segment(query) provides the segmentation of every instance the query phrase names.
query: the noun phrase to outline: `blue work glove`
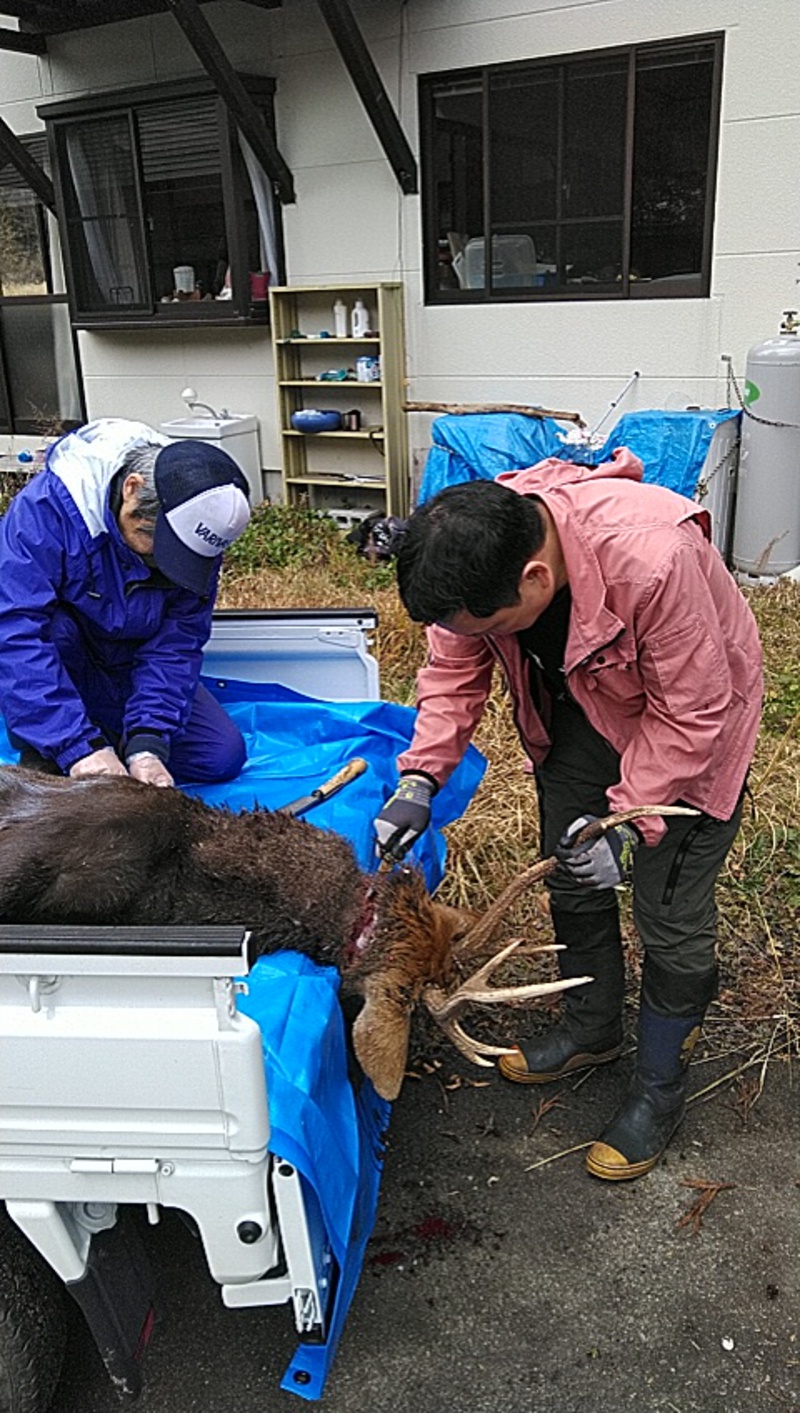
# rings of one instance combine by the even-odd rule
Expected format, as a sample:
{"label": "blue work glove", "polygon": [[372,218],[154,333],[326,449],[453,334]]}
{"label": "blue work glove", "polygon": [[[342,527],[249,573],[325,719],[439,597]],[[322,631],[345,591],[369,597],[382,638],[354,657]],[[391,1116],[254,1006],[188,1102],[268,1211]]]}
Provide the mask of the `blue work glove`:
{"label": "blue work glove", "polygon": [[619,824],[608,829],[596,839],[576,846],[573,842],[579,831],[599,817],[587,814],[573,821],[562,836],[554,853],[561,864],[577,883],[596,888],[612,888],[631,879],[635,852],[641,841],[639,831],[630,823]]}
{"label": "blue work glove", "polygon": [[432,777],[414,773],[410,773],[401,777],[398,787],[374,821],[377,854],[383,860],[398,862],[412,845],[426,830],[430,822],[431,811],[430,802],[438,787]]}

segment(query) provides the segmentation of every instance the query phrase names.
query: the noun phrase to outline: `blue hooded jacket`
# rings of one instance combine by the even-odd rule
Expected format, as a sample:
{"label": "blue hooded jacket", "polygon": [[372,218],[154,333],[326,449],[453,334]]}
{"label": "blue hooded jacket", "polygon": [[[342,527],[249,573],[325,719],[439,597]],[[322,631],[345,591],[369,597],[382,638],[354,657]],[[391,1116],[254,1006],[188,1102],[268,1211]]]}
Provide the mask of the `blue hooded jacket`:
{"label": "blue hooded jacket", "polygon": [[105,418],[73,431],[50,448],[45,466],[16,496],[0,523],[0,708],[11,731],[67,772],[76,761],[107,743],[66,666],[77,651],[106,684],[112,683],[120,697],[123,741],[142,735],[165,742],[160,754],[167,758],[170,739],[186,725],[199,679],[202,651],[210,633],[217,578],[205,599],[152,577],[147,563],[125,543],[109,504],[110,486],[127,452],[142,444],[168,444],[146,424]]}

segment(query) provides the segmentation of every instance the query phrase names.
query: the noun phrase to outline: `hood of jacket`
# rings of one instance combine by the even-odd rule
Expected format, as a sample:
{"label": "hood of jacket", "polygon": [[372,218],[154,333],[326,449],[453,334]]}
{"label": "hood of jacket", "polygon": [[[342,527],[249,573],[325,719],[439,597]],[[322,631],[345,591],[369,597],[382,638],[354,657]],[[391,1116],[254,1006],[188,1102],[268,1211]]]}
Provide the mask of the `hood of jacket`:
{"label": "hood of jacket", "polygon": [[644,471],[642,462],[627,447],[620,447],[612,453],[611,459],[596,466],[585,466],[552,457],[544,460],[527,469],[501,473],[496,479],[498,484],[505,485],[524,495],[545,495],[549,492],[570,485],[611,478],[639,482],[643,480]]}
{"label": "hood of jacket", "polygon": [[75,505],[92,539],[107,531],[106,510],[109,486],[128,452],[141,445],[167,446],[170,441],[147,425],[139,422],[110,418],[96,420],[67,434],[50,448],[46,462],[46,468],[61,481]]}

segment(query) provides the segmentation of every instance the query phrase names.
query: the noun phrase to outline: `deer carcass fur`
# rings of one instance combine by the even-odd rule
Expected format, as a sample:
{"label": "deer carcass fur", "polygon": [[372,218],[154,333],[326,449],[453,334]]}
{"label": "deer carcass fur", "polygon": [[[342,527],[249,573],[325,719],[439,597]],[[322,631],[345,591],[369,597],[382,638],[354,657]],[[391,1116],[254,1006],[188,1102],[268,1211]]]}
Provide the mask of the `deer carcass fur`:
{"label": "deer carcass fur", "polygon": [[452,944],[464,926],[465,915],[432,901],[418,872],[406,869],[370,876],[360,871],[349,843],[340,836],[284,814],[259,808],[238,813],[211,807],[175,789],[159,789],[122,777],[97,777],[76,781],[33,773],[17,767],[0,767],[0,923],[102,925],[241,924],[253,934],[257,955],[291,948],[339,969],[345,990],[362,994],[366,1002],[354,1026],[354,1046],[362,1067],[386,1098],[399,1093],[405,1066],[411,1012],[426,984],[448,987],[452,969]]}
{"label": "deer carcass fur", "polygon": [[[459,981],[459,963],[488,949],[509,905],[526,889],[542,881],[557,866],[554,858],[544,859],[516,877],[479,917],[433,902],[418,871],[406,868],[370,875],[361,872],[347,840],[288,815],[259,808],[237,813],[209,806],[174,789],[158,789],[122,776],[70,780],[0,765],[0,923],[133,926],[240,924],[253,935],[257,955],[291,948],[339,969],[344,991],[364,996],[364,1004],[353,1025],[353,1044],[361,1066],[384,1098],[397,1097],[405,1071],[412,1011],[421,998],[455,1045],[479,1065],[507,1050],[468,1037],[457,1017],[468,1003],[502,1003],[548,995],[592,980],[588,977],[503,988],[488,987],[488,978],[523,939],[501,948],[468,980]],[[578,838],[582,841],[619,822],[647,814],[692,814],[689,809],[643,806],[591,823]]]}

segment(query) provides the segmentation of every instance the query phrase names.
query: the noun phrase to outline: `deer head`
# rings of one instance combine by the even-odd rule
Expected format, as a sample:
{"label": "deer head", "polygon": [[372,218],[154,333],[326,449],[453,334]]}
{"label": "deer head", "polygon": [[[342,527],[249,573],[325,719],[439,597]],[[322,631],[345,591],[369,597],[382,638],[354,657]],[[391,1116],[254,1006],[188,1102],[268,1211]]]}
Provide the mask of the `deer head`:
{"label": "deer head", "polygon": [[[465,966],[494,945],[494,939],[510,907],[524,892],[542,882],[559,866],[556,857],[548,857],[516,876],[484,913],[478,916],[435,903],[428,896],[421,878],[407,867],[377,877],[370,892],[374,907],[356,944],[354,958],[342,968],[346,984],[355,984],[365,1003],[353,1026],[353,1043],[359,1063],[381,1096],[390,1101],[398,1097],[406,1070],[411,1021],[415,1006],[421,1002],[460,1053],[478,1066],[491,1066],[497,1056],[510,1053],[509,1048],[487,1044],[466,1034],[459,1019],[470,1004],[495,1005],[545,998],[594,980],[589,976],[505,987],[490,987],[489,978],[521,946],[522,937],[501,945],[466,979],[460,980]],[[691,815],[697,812],[688,808],[641,806],[591,822],[577,835],[576,844],[592,840],[616,825],[647,815]],[[556,943],[532,949],[537,952],[555,952],[563,949]]]}

